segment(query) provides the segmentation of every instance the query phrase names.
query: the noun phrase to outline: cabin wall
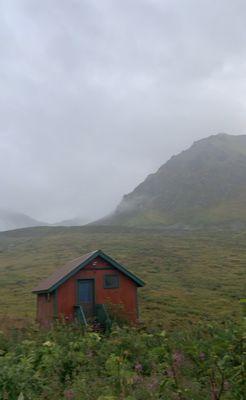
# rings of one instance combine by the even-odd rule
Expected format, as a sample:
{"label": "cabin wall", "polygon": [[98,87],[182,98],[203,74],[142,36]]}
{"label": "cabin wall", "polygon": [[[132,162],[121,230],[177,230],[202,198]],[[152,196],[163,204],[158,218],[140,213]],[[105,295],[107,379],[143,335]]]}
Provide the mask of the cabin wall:
{"label": "cabin wall", "polygon": [[[95,304],[105,304],[109,303],[120,306],[119,308],[123,311],[122,315],[132,322],[136,322],[138,316],[137,303],[137,285],[130,279],[101,258],[97,257],[83,269],[63,283],[57,290],[57,308],[59,317],[64,318],[67,320],[73,320],[74,316],[74,307],[77,303],[77,281],[80,279],[94,279],[95,289]],[[104,288],[104,274],[112,274],[119,275],[119,288],[111,289]]]}
{"label": "cabin wall", "polygon": [[54,295],[53,293],[49,294],[51,295],[43,294],[42,293],[37,295],[37,320],[42,326],[46,326],[49,327],[53,319],[54,315]]}

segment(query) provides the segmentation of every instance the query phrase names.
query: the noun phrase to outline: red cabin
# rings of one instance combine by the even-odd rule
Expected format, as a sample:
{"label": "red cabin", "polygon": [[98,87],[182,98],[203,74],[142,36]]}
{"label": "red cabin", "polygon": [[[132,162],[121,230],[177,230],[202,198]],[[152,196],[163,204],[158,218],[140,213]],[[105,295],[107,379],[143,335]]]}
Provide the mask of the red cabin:
{"label": "red cabin", "polygon": [[106,310],[105,305],[116,306],[128,321],[135,323],[138,318],[138,309],[137,288],[144,286],[144,282],[126,269],[126,268],[117,262],[100,250],[97,250],[84,255],[69,262],[55,272],[49,277],[41,282],[33,291],[37,296],[37,320],[43,326],[49,326],[54,318],[64,319],[70,321],[78,319],[85,323],[89,319],[101,314]]}

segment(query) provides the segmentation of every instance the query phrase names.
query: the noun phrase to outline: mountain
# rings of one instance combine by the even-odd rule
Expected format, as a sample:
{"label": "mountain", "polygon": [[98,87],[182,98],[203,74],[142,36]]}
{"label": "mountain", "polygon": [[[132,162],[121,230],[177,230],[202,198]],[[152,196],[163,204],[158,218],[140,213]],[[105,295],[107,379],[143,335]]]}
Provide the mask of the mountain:
{"label": "mountain", "polygon": [[85,218],[81,217],[76,217],[74,218],[65,220],[52,224],[54,226],[63,226],[67,227],[78,226],[82,226],[88,224],[89,220]]}
{"label": "mountain", "polygon": [[11,230],[28,227],[32,227],[45,225],[45,224],[30,217],[24,214],[7,210],[0,209],[0,231],[4,231]]}
{"label": "mountain", "polygon": [[246,135],[237,136],[225,134],[217,134],[196,142],[188,149],[173,157],[158,169],[156,173],[151,174],[130,193],[125,195],[113,214],[98,222],[101,224],[136,226],[164,226],[181,227],[204,226],[229,226],[238,227],[246,225]]}
{"label": "mountain", "polygon": [[65,220],[52,224],[39,221],[25,214],[11,211],[3,209],[0,209],[0,232],[3,231],[13,230],[22,228],[42,226],[52,226],[61,227],[82,226],[88,224],[89,220],[85,218],[80,217],[72,218],[74,219]]}

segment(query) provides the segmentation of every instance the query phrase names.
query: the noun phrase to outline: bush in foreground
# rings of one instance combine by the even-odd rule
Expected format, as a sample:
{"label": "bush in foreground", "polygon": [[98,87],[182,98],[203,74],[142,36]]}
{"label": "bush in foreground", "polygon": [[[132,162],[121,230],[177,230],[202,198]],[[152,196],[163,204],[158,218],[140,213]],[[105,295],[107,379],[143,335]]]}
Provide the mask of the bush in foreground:
{"label": "bush in foreground", "polygon": [[110,335],[104,335],[89,331],[83,333],[79,327],[60,324],[47,333],[31,328],[24,334],[15,331],[9,338],[0,333],[0,400],[50,399],[78,400],[149,400],[153,399],[174,400],[220,400],[243,400],[245,391],[245,371],[242,327],[233,325],[223,326],[199,326],[191,332],[168,335],[164,332],[156,332],[144,329],[114,326]]}

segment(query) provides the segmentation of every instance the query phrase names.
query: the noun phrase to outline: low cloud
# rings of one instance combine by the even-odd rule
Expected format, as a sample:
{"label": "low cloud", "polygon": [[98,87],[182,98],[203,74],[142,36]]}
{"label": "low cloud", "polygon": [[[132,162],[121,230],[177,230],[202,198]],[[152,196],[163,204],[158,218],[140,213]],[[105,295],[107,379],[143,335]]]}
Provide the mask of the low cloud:
{"label": "low cloud", "polygon": [[50,222],[79,215],[88,218],[98,218],[112,211],[124,194],[130,191],[147,175],[155,170],[171,156],[189,146],[194,140],[222,131],[234,134],[245,134],[246,75],[246,29],[245,24],[246,2],[238,0],[201,1],[189,0],[182,2],[176,0],[164,1],[152,0],[120,1],[36,0],[3,0],[0,5],[0,175],[1,189],[0,208],[10,208]]}

